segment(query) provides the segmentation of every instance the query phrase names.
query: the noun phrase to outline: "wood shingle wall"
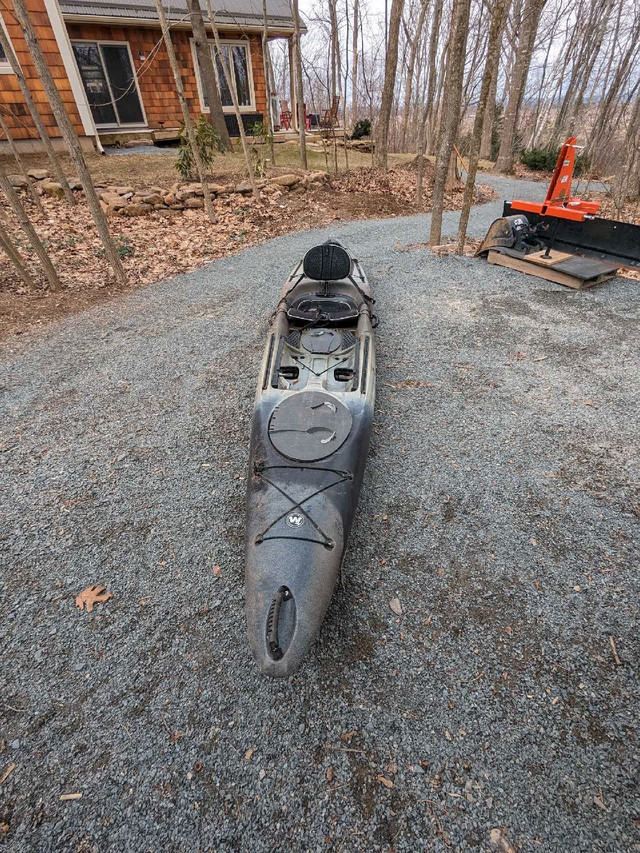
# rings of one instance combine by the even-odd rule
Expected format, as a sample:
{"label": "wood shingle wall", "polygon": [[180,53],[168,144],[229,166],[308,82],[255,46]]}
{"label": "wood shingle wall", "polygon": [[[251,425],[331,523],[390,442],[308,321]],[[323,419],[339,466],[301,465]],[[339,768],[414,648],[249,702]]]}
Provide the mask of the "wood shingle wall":
{"label": "wood shingle wall", "polygon": [[[129,43],[139,85],[144,110],[149,127],[157,129],[162,121],[167,127],[179,125],[182,121],[182,115],[167,54],[163,44],[150,62],[140,59],[140,53],[148,59],[161,36],[159,28],[118,26],[109,24],[86,23],[68,23],[67,28],[71,40],[119,41]],[[191,30],[172,30],[172,39],[179,64],[191,114],[196,118],[201,111],[190,40]],[[264,114],[266,107],[266,87],[260,35],[245,36],[249,40],[252,71],[255,93],[256,111]],[[220,33],[220,38],[225,39],[242,40],[241,34]]]}
{"label": "wood shingle wall", "polygon": [[[57,86],[73,122],[76,131],[80,136],[84,133],[71,87],[43,0],[27,0],[28,9],[36,31],[37,36]],[[10,4],[4,3],[0,12],[13,47],[49,134],[52,138],[61,137],[47,98],[38,77],[20,28],[12,11],[8,11]],[[2,73],[0,77],[0,108],[10,128],[13,138],[17,140],[38,139],[38,135],[23,98],[15,75]],[[0,132],[0,144],[3,138]]]}

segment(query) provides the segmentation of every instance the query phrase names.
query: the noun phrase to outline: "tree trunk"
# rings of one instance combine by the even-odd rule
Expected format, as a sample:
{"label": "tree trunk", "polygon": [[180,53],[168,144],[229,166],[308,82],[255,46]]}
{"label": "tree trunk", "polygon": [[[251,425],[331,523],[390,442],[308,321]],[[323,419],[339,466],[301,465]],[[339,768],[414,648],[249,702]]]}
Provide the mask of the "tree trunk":
{"label": "tree trunk", "polygon": [[358,42],[359,20],[359,0],[354,0],[353,21],[353,32],[352,51],[353,55],[352,74],[352,89],[351,112],[351,118],[352,124],[356,123],[358,119],[357,111],[358,109],[358,94],[357,90],[358,80]]}
{"label": "tree trunk", "polygon": [[424,150],[428,153],[430,153],[432,141],[432,135],[431,131],[437,82],[436,66],[437,64],[437,56],[443,7],[443,0],[436,0],[430,35],[429,47],[428,70],[428,85],[425,112],[423,120],[423,135],[429,132],[429,140],[424,139]]}
{"label": "tree trunk", "polygon": [[403,119],[401,141],[401,149],[404,153],[407,149],[406,144],[407,130],[408,126],[416,58],[417,53],[421,40],[426,13],[430,4],[430,0],[421,0],[421,4],[414,38],[412,40],[408,59],[403,112]]}
{"label": "tree trunk", "polygon": [[469,216],[473,198],[485,117],[492,81],[497,75],[500,57],[501,38],[510,0],[493,0],[493,5],[486,60],[473,128],[466,182],[458,231],[458,242],[457,251],[459,255],[463,253]]}
{"label": "tree trunk", "polygon": [[271,105],[273,91],[272,80],[271,61],[268,42],[268,30],[267,7],[266,0],[262,1],[263,18],[262,41],[263,60],[267,93],[267,119],[266,126],[268,133],[268,140],[271,165],[275,167],[275,156],[274,133],[273,118]]}
{"label": "tree trunk", "polygon": [[197,60],[201,71],[201,78],[204,91],[209,107],[209,121],[219,134],[223,148],[227,150],[232,149],[232,145],[226,124],[220,94],[218,88],[210,44],[208,40],[199,0],[187,0],[187,7],[189,12],[196,51]]}
{"label": "tree trunk", "polygon": [[31,290],[35,290],[35,283],[29,272],[24,264],[23,260],[8,234],[5,230],[0,219],[0,247],[7,255],[13,264],[25,285]]}
{"label": "tree trunk", "polygon": [[300,19],[298,7],[298,0],[292,0],[292,12],[294,19],[294,60],[296,84],[298,124],[299,142],[301,167],[305,170],[307,169],[307,161],[304,95],[302,71],[301,46],[300,35]]}
{"label": "tree trunk", "polygon": [[166,49],[172,71],[181,108],[186,131],[199,179],[203,188],[205,209],[209,220],[212,224],[217,221],[213,207],[211,193],[207,179],[205,166],[197,143],[196,134],[190,114],[185,94],[184,87],[171,37],[170,30],[162,4],[162,0],[156,0],[156,6]]}
{"label": "tree trunk", "polygon": [[11,44],[8,40],[1,25],[0,27],[0,45],[3,49],[18,83],[30,114],[44,147],[45,152],[57,180],[61,185],[68,203],[73,206],[77,204],[76,200],[65,176],[41,117]]}
{"label": "tree trunk", "polygon": [[0,111],[0,127],[5,134],[10,148],[18,166],[19,173],[24,176],[28,184],[29,193],[35,205],[40,213],[44,215],[44,210],[38,193],[34,183],[29,177],[19,152],[12,137],[8,126],[3,117]]}
{"label": "tree trunk", "polygon": [[19,222],[41,263],[50,285],[50,289],[54,292],[60,290],[61,286],[59,279],[45,248],[32,225],[20,199],[11,184],[0,165],[0,188],[5,195]]}
{"label": "tree trunk", "polygon": [[499,60],[491,79],[485,114],[480,151],[480,159],[491,160],[492,147],[493,129],[495,118],[497,89],[499,72]]}
{"label": "tree trunk", "polygon": [[[242,147],[254,199],[258,201],[260,197],[255,178],[254,170],[248,148],[247,141],[234,83],[231,77],[231,71],[224,56],[215,20],[215,15],[212,9],[211,0],[207,0],[207,9],[222,70],[231,95],[234,111],[238,124]],[[155,0],[159,4],[162,0]]]}
{"label": "tree trunk", "polygon": [[440,244],[441,238],[445,185],[459,122],[470,8],[470,0],[454,0],[452,15],[448,65],[443,96],[443,120],[442,137],[435,165],[432,212],[429,245],[433,247]]}
{"label": "tree trunk", "polygon": [[519,41],[516,53],[512,81],[509,91],[509,97],[504,116],[500,148],[495,168],[497,171],[509,174],[513,172],[514,160],[514,146],[518,120],[541,14],[546,0],[526,0],[523,11]]}
{"label": "tree trunk", "polygon": [[375,150],[376,156],[376,164],[386,171],[388,166],[388,146],[389,126],[394,93],[397,67],[399,34],[405,0],[392,0],[387,50],[385,66],[385,74],[379,121],[377,130]]}
{"label": "tree trunk", "polygon": [[25,0],[13,0],[16,15],[23,31],[23,34],[57,123],[63,135],[70,155],[84,189],[86,200],[105,250],[106,256],[119,282],[126,283],[126,275],[116,246],[111,236],[105,214],[101,207],[95,188],[77,136],[67,113],[36,36],[27,11]]}

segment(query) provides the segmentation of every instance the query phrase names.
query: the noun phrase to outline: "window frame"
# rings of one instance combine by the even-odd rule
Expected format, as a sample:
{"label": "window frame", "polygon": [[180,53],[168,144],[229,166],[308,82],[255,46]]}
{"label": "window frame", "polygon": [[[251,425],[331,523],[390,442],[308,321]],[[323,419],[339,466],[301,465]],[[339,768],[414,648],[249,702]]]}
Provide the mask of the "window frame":
{"label": "window frame", "polygon": [[[133,129],[148,128],[148,123],[145,108],[140,89],[137,71],[134,62],[130,42],[123,40],[95,39],[88,39],[70,38],[72,54],[75,61],[83,88],[83,92],[86,92],[73,47],[74,43],[81,44],[107,45],[126,46],[128,51],[130,61],[134,76],[137,91],[144,122],[126,123],[116,123],[100,124],[94,122],[97,130],[110,130],[119,129],[126,130]],[[102,55],[99,50],[99,53],[107,85],[113,104],[115,100]],[[117,117],[117,110],[114,106],[114,111]]]}
{"label": "window frame", "polygon": [[[252,67],[251,42],[247,39],[239,39],[220,39],[221,46],[240,46],[244,48],[247,61],[248,80],[250,96],[250,105],[239,106],[240,113],[256,113],[256,97]],[[204,103],[203,88],[199,63],[194,39],[190,38],[193,65],[195,73],[200,109],[203,114],[207,114],[211,111]],[[223,113],[233,115],[235,111],[233,105],[227,106],[222,105]],[[212,51],[212,56],[214,71],[218,80],[217,66]],[[215,49],[215,40],[207,39],[210,46]],[[235,73],[231,82],[235,89]],[[218,81],[218,89],[220,92],[220,86]]]}
{"label": "window frame", "polygon": [[[0,75],[16,75],[8,59],[0,60]],[[15,53],[10,35],[9,34],[1,12],[0,13],[0,24],[6,37]]]}

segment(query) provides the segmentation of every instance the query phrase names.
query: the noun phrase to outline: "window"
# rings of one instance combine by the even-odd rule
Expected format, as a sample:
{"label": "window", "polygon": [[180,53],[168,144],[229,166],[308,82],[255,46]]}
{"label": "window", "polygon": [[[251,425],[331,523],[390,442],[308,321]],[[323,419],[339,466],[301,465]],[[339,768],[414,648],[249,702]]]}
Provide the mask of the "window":
{"label": "window", "polygon": [[[4,50],[0,43],[0,74],[13,74],[13,71],[9,63],[8,59]],[[0,16],[0,26],[2,29],[5,36],[9,39],[8,33],[5,25],[1,15]]]}
{"label": "window", "polygon": [[144,124],[145,120],[128,43],[73,41],[72,45],[91,111],[97,126],[137,124]]}
{"label": "window", "polygon": [[[231,82],[235,89],[240,109],[254,109],[253,98],[253,91],[249,47],[247,42],[237,42],[221,41],[222,52],[228,68],[231,72]],[[232,99],[220,59],[214,42],[210,42],[213,59],[214,58],[219,90],[223,107],[230,111],[233,106]],[[199,63],[196,56],[195,46],[192,42],[194,58],[194,63],[198,68],[198,82],[202,106],[208,110],[208,101],[203,86]]]}

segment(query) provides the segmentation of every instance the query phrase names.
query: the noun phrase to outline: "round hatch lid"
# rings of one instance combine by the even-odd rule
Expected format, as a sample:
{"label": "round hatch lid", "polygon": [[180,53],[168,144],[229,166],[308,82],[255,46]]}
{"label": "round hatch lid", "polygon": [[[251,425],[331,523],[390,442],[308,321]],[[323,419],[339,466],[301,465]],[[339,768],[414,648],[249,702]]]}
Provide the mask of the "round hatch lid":
{"label": "round hatch lid", "polygon": [[318,354],[329,354],[340,348],[342,344],[342,335],[338,332],[334,330],[322,328],[313,328],[305,330],[301,337],[301,344],[309,353]]}
{"label": "round hatch lid", "polygon": [[286,457],[296,461],[310,462],[326,458],[340,448],[350,433],[353,420],[348,409],[334,397],[319,391],[303,391],[287,397],[274,409],[269,422],[269,437],[276,450]]}

